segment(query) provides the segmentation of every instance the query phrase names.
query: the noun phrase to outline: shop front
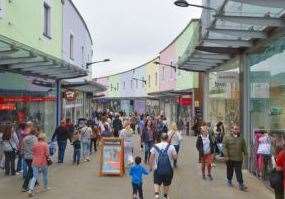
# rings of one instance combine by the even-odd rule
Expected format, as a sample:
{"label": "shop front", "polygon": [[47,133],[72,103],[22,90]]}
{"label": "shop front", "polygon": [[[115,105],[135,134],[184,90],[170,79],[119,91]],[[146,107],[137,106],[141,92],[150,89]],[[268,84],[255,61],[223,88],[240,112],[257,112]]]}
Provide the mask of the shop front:
{"label": "shop front", "polygon": [[22,75],[10,73],[0,73],[0,123],[12,123],[17,126],[21,123],[31,121],[44,132],[48,135],[52,134],[55,128],[56,122],[54,118],[56,114],[56,105],[55,88],[47,88],[34,85],[32,81],[36,78],[30,78]]}
{"label": "shop front", "polygon": [[223,122],[227,131],[229,131],[230,126],[233,124],[240,124],[240,81],[239,74],[240,74],[239,70],[240,64],[239,59],[236,59],[222,66],[219,70],[213,71],[208,74],[209,80],[208,92],[207,105],[207,122],[211,122],[215,126],[219,121]]}
{"label": "shop front", "polygon": [[285,141],[285,61],[285,37],[283,36],[271,42],[271,45],[264,49],[261,53],[249,54],[247,61],[250,72],[249,79],[249,86],[250,90],[249,101],[250,136],[251,146],[250,170],[262,179],[267,181],[270,169],[272,167],[270,159],[277,147],[282,145]]}

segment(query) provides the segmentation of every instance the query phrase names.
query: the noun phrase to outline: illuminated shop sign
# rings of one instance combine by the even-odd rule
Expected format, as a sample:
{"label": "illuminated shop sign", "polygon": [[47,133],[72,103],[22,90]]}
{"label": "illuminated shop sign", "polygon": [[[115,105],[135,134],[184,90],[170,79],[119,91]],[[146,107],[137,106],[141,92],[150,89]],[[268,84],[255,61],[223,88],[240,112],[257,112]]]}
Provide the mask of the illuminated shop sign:
{"label": "illuminated shop sign", "polygon": [[0,96],[0,104],[11,103],[24,103],[41,102],[46,102],[55,101],[55,97],[54,96],[42,97],[23,96]]}

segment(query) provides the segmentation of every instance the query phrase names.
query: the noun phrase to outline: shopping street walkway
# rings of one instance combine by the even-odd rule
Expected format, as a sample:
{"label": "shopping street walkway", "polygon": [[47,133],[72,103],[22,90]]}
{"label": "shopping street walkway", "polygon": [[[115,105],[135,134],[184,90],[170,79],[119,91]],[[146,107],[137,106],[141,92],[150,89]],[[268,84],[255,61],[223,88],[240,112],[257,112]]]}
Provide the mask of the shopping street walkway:
{"label": "shopping street walkway", "polygon": [[[235,188],[230,188],[225,185],[225,166],[219,163],[213,171],[214,181],[212,182],[202,180],[199,167],[197,153],[195,149],[195,138],[191,137],[184,137],[179,167],[176,171],[170,195],[171,199],[274,199],[273,194],[264,185],[249,174],[245,174],[245,181],[249,188],[249,192],[240,192],[235,184]],[[70,154],[68,160],[62,165],[54,164],[49,171],[49,181],[50,191],[35,196],[34,198],[47,199],[127,199],[131,198],[131,188],[128,177],[98,177],[98,157],[94,156],[91,162],[81,164],[79,167],[71,165]],[[0,176],[0,199],[19,199],[28,198],[27,194],[20,191],[22,180],[19,176],[9,177],[5,177],[1,171]],[[145,199],[153,199],[152,175],[145,178],[144,187]],[[140,152],[139,146],[136,150],[137,155]]]}

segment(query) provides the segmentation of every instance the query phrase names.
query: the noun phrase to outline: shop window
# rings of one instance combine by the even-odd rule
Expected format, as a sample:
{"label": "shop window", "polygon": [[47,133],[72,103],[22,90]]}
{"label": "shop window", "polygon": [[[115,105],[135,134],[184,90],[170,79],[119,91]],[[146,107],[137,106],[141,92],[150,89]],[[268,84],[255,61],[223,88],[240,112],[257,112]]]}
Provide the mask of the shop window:
{"label": "shop window", "polygon": [[43,35],[49,38],[51,38],[51,10],[50,6],[46,3],[44,3],[44,28]]}
{"label": "shop window", "polygon": [[133,80],[131,80],[131,90],[133,87]]}
{"label": "shop window", "polygon": [[70,34],[70,54],[69,52],[70,56],[70,59],[73,60],[74,58],[74,38],[73,34]]}
{"label": "shop window", "polygon": [[82,65],[85,66],[85,53],[84,55],[85,51],[84,53],[85,49],[84,51],[84,46],[82,46],[81,51],[82,61]]}
{"label": "shop window", "polygon": [[156,71],[155,76],[155,86],[157,86],[158,82],[158,75]]}
{"label": "shop window", "polygon": [[144,76],[143,78],[142,76],[142,88],[144,88],[146,83],[145,80]]}
{"label": "shop window", "polygon": [[5,12],[4,8],[5,10],[4,6],[5,7],[4,5],[5,1],[4,0],[0,0],[0,18],[4,17]]}

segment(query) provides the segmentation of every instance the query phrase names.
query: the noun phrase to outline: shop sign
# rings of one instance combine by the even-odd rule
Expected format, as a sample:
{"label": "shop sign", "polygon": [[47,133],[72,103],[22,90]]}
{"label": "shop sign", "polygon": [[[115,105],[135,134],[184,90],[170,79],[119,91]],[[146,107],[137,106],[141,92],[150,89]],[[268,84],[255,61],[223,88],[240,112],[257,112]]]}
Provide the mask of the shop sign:
{"label": "shop sign", "polygon": [[177,101],[178,104],[182,106],[190,106],[192,103],[192,98],[178,98]]}
{"label": "shop sign", "polygon": [[227,71],[225,72],[219,72],[217,78],[217,83],[219,84],[232,83],[239,82],[239,73],[236,71]]}
{"label": "shop sign", "polygon": [[252,83],[251,86],[251,98],[269,98],[270,94],[270,87],[269,83]]}
{"label": "shop sign", "polygon": [[7,96],[9,97],[4,96],[0,96],[0,104],[9,103],[25,103],[40,102],[44,102],[55,101],[55,97],[54,96],[42,97],[23,96]]}
{"label": "shop sign", "polygon": [[67,90],[66,92],[65,90],[64,97],[65,99],[69,101],[74,101],[76,99],[77,95],[77,93],[76,92],[71,90]]}
{"label": "shop sign", "polygon": [[16,110],[16,105],[12,103],[8,103],[10,104],[0,104],[0,111],[11,111]]}

